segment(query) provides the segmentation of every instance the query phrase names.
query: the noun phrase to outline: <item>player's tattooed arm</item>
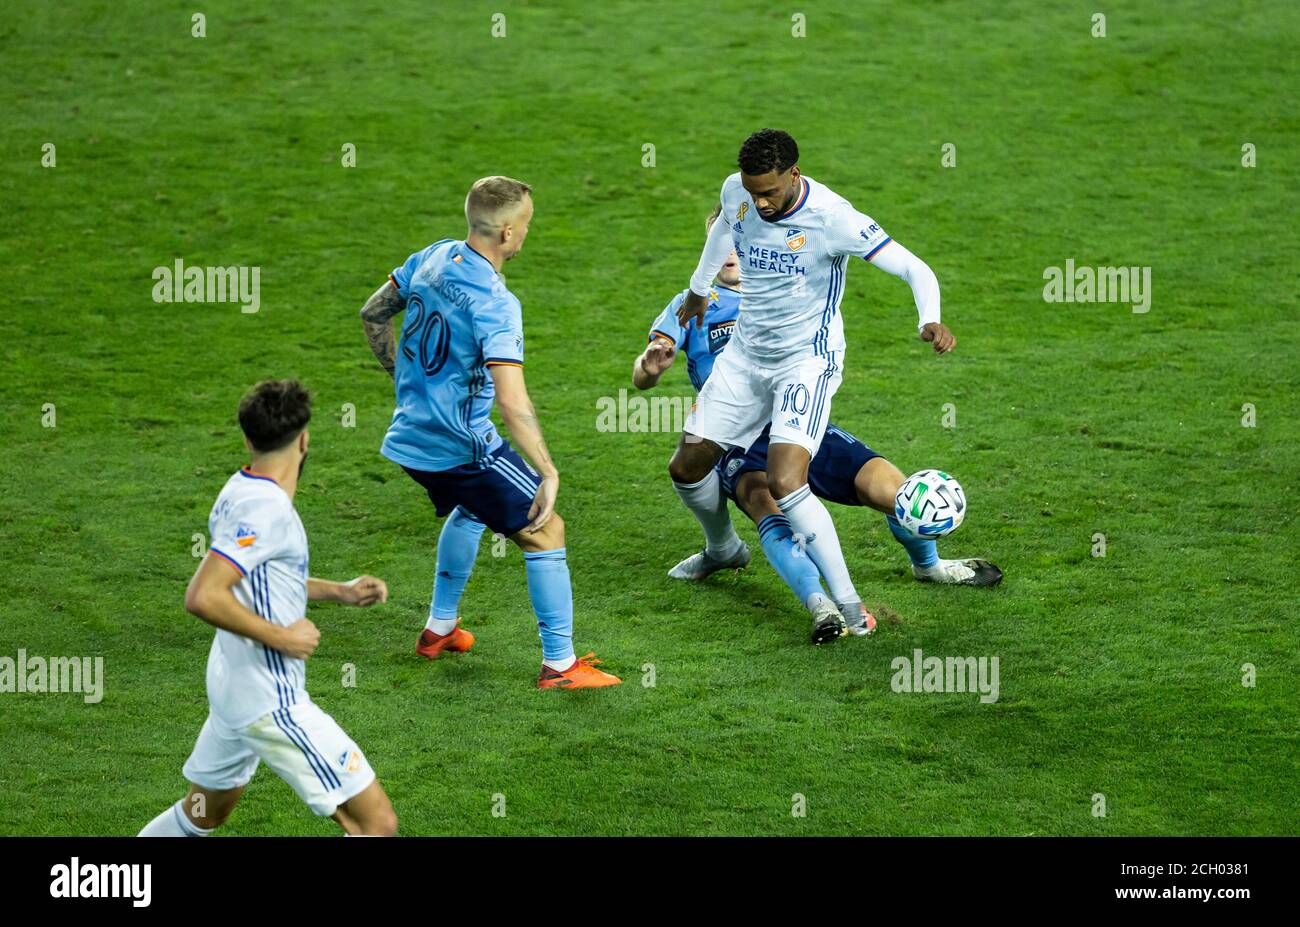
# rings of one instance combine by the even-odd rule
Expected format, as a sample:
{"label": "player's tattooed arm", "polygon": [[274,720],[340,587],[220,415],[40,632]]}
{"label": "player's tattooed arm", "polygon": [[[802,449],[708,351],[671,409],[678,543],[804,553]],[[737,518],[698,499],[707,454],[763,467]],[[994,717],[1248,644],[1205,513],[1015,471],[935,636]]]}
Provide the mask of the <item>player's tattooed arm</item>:
{"label": "player's tattooed arm", "polygon": [[396,340],[392,318],[405,309],[405,301],[390,279],[370,297],[359,312],[370,348],[382,367],[393,377],[395,372]]}

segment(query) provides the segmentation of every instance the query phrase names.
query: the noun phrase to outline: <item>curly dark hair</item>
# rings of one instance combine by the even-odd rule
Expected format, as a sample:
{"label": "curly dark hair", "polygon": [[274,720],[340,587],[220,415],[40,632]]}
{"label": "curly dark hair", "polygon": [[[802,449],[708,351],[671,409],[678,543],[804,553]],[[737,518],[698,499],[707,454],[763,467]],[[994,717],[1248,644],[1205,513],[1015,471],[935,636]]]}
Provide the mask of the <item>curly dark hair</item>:
{"label": "curly dark hair", "polygon": [[284,447],[297,438],[311,419],[311,395],[297,379],[262,380],[246,393],[239,404],[238,416],[241,429],[255,450],[261,453],[269,453]]}
{"label": "curly dark hair", "polygon": [[741,146],[738,157],[738,165],[742,173],[751,176],[761,175],[775,170],[779,173],[786,171],[798,162],[799,154],[797,143],[788,133],[776,129],[764,128],[750,135]]}

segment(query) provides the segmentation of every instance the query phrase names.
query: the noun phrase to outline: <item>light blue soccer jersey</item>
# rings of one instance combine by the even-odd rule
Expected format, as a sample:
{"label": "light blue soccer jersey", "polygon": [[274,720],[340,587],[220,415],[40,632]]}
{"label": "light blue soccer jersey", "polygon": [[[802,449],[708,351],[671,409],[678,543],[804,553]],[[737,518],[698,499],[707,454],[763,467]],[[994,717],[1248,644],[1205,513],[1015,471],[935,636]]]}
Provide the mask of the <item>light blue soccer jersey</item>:
{"label": "light blue soccer jersey", "polygon": [[490,417],[495,387],[488,368],[494,364],[523,365],[522,308],[489,261],[463,241],[447,239],[411,255],[390,277],[407,304],[396,359],[396,409],[381,449],[384,456],[404,466],[423,471],[439,471],[484,460],[503,443]]}
{"label": "light blue soccer jersey", "polygon": [[677,322],[677,312],[684,301],[687,289],[678,294],[661,313],[652,326],[649,337],[652,342],[659,335],[672,341],[678,351],[686,356],[688,374],[696,391],[700,391],[711,372],[715,359],[729,341],[734,330],[741,303],[741,292],[715,283],[710,290],[703,328],[697,330],[695,318],[690,319],[684,328]]}

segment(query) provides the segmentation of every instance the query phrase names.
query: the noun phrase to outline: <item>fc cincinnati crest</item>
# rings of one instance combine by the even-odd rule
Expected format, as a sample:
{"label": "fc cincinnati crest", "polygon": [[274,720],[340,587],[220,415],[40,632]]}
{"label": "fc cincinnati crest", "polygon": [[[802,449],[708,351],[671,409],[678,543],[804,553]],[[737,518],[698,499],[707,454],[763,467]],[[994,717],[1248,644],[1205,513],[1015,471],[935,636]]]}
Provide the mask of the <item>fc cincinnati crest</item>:
{"label": "fc cincinnati crest", "polygon": [[795,251],[799,250],[806,243],[806,236],[804,230],[792,228],[787,230],[785,241],[790,250]]}

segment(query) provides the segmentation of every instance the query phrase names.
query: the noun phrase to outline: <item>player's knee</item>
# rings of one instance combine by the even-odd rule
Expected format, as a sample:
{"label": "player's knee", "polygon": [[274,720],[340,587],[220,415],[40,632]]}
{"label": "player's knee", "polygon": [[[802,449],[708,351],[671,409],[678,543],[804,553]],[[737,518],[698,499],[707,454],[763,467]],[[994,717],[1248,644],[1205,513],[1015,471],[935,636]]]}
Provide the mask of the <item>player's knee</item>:
{"label": "player's knee", "polygon": [[884,458],[876,457],[864,464],[855,478],[855,489],[860,502],[887,513],[892,511],[894,497],[904,480],[903,474],[889,461]]}
{"label": "player's knee", "polygon": [[565,543],[565,522],[557,512],[548,521],[539,534],[543,535],[550,548],[563,547]]}
{"label": "player's knee", "polygon": [[779,511],[768,485],[765,474],[755,471],[749,471],[742,476],[736,487],[736,497],[741,507],[752,519],[757,520]]}
{"label": "player's knee", "polygon": [[767,487],[773,499],[776,500],[784,498],[797,490],[807,483],[807,473],[790,468],[783,468],[779,470],[774,469],[768,471]]}
{"label": "player's knee", "polygon": [[526,530],[521,530],[511,537],[520,548],[526,552],[544,551],[557,549],[565,546],[565,523],[558,513],[554,513],[538,531],[530,533]]}
{"label": "player's knee", "polygon": [[370,836],[392,837],[397,835],[398,829],[398,820],[395,812],[390,803],[385,803],[385,807],[376,811],[364,825],[365,833]]}
{"label": "player's knee", "polygon": [[206,830],[214,829],[222,825],[231,815],[236,805],[242,789],[219,792],[207,792],[193,787],[183,803],[184,813],[196,827]]}
{"label": "player's knee", "polygon": [[705,478],[722,454],[722,449],[713,443],[687,435],[679,444],[669,463],[669,474],[675,482],[683,484],[696,483]]}
{"label": "player's knee", "polygon": [[700,468],[679,449],[670,460],[668,469],[671,479],[675,482],[681,484],[688,484],[698,482],[708,471],[700,472]]}

